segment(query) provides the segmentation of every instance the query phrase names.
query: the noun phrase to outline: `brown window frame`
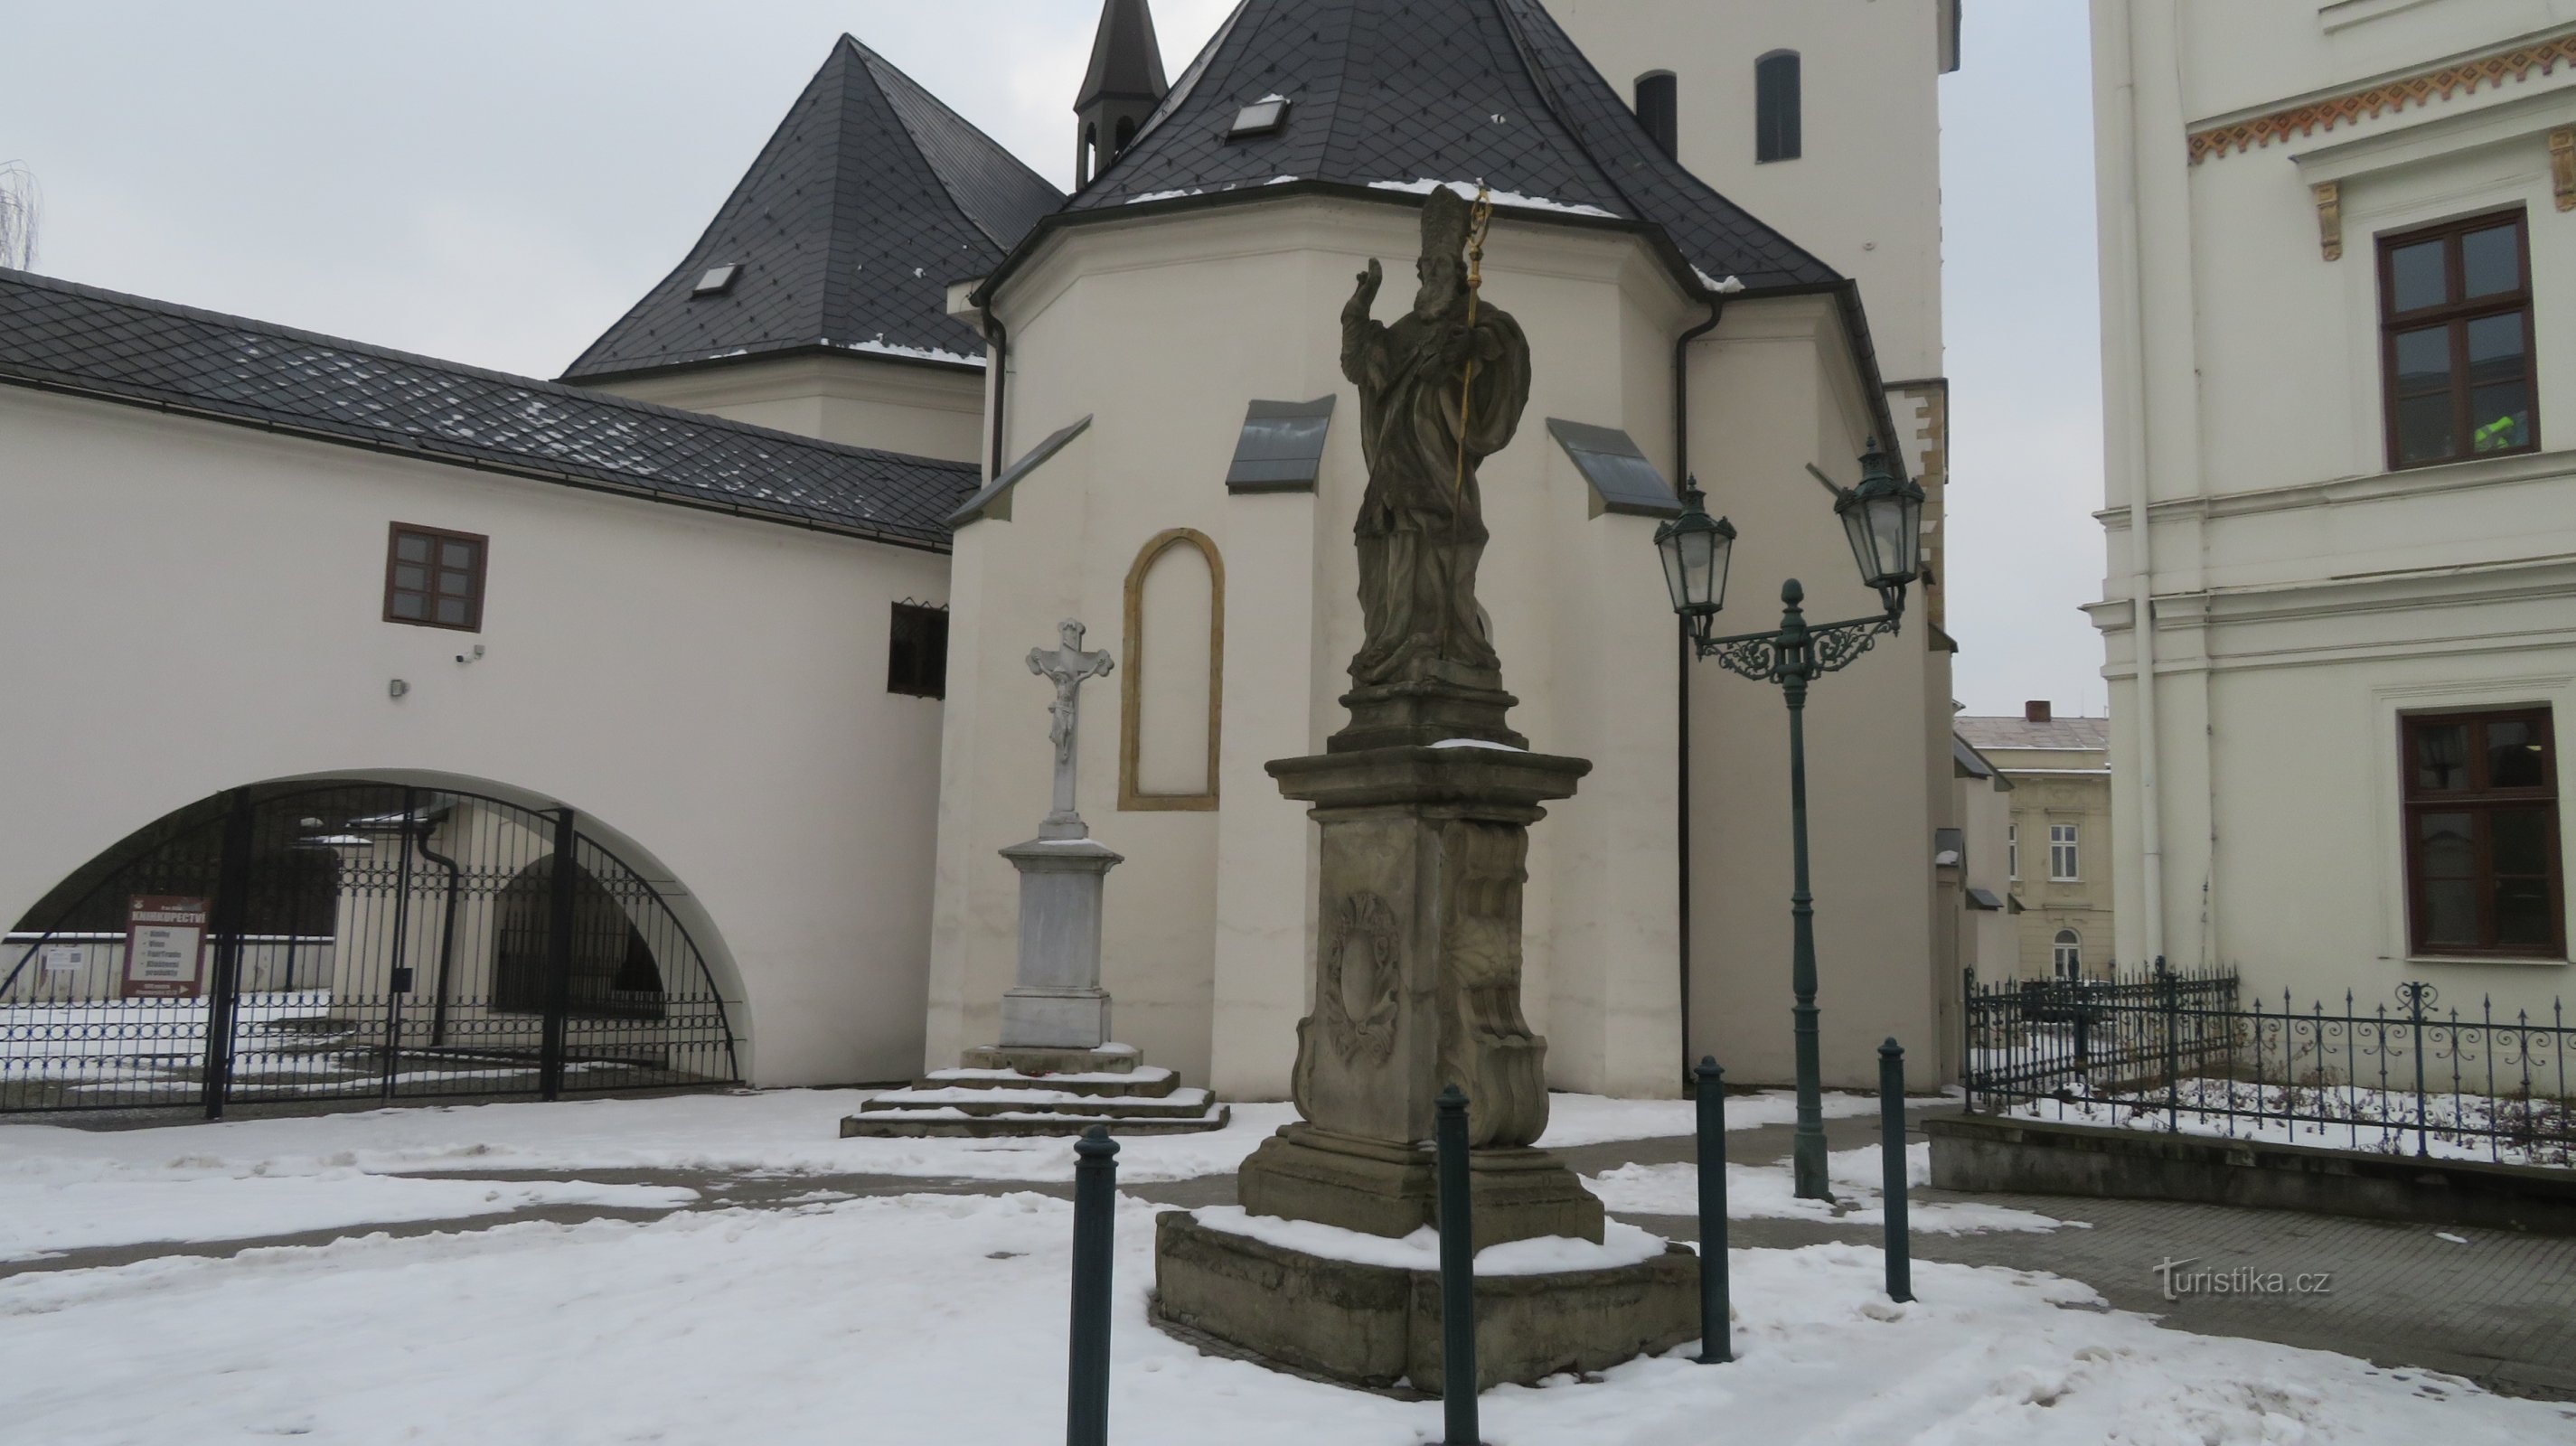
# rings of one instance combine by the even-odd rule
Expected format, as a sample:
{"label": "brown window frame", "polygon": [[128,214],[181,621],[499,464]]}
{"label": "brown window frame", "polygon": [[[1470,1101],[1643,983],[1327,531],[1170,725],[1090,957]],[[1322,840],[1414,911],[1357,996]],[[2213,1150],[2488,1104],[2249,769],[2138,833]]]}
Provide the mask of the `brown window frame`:
{"label": "brown window frame", "polygon": [[[481,631],[490,551],[488,535],[396,522],[389,525],[381,619],[387,623],[468,632]],[[458,623],[437,621],[434,606],[439,595],[434,587],[422,594],[429,600],[432,615],[418,618],[398,616],[394,605],[398,593],[422,591],[396,587],[397,568],[406,564],[399,551],[406,535],[429,539],[432,549],[431,568],[433,585],[436,573],[442,570],[436,552],[442,543],[461,542],[475,547],[474,563],[470,570],[471,588],[466,596],[468,620]]]}
{"label": "brown window frame", "polygon": [[[2559,744],[2552,707],[2541,705],[2484,710],[2404,714],[2399,721],[2409,949],[2415,955],[2546,960],[2566,959],[2565,869],[2560,835]],[[2547,808],[2546,826],[2549,939],[2536,945],[2498,945],[2495,941],[2493,838],[2486,818],[2500,807],[2529,808],[2537,805]],[[2427,813],[2467,813],[2477,816],[2473,850],[2480,943],[2470,945],[2427,938],[2429,914],[2420,816]],[[2485,729],[2502,722],[2536,722],[2546,740],[2543,783],[2531,788],[2495,788],[2489,784]],[[2429,727],[2468,725],[2467,788],[2438,791],[2421,786],[2417,737]]]}
{"label": "brown window frame", "polygon": [[[2377,242],[2384,440],[2388,470],[2397,471],[2540,451],[2542,420],[2538,382],[2529,217],[2526,209],[2515,207],[2378,237]],[[2469,373],[2467,338],[2469,322],[2516,312],[2523,318],[2523,371],[2530,420],[2528,442],[2520,446],[2479,452],[2474,447],[2476,423],[2470,408],[2475,387]],[[2454,433],[2454,451],[2443,457],[2403,461],[2399,432],[2397,338],[2400,333],[2416,331],[2442,325],[2449,331]],[[2508,222],[2516,232],[2520,285],[2515,291],[2467,299],[2461,237],[2494,228]],[[2399,250],[2434,241],[2444,241],[2445,301],[2403,313],[2395,311],[2394,257]]]}

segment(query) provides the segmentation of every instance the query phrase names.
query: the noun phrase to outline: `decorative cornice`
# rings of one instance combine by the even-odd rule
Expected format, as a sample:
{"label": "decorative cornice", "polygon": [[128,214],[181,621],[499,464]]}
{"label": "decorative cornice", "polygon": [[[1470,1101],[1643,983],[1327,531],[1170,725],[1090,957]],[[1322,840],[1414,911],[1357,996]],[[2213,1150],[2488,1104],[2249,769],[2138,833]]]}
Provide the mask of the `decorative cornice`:
{"label": "decorative cornice", "polygon": [[2576,65],[2576,34],[2569,34],[2403,79],[2391,80],[2356,91],[2264,115],[2251,120],[2204,129],[2189,135],[2189,159],[2193,164],[2303,136],[2441,100],[2528,78],[2535,70],[2546,76],[2562,64]]}

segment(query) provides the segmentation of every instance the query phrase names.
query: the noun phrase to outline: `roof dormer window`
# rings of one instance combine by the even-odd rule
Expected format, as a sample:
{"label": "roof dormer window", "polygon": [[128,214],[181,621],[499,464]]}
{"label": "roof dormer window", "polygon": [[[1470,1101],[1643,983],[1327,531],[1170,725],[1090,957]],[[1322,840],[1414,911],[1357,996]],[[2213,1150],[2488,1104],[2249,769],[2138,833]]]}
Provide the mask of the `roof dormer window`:
{"label": "roof dormer window", "polygon": [[1226,134],[1229,141],[1276,134],[1283,130],[1291,103],[1284,97],[1275,94],[1240,108]]}
{"label": "roof dormer window", "polygon": [[726,263],[709,268],[702,274],[691,293],[693,298],[725,295],[732,289],[743,268],[738,263]]}

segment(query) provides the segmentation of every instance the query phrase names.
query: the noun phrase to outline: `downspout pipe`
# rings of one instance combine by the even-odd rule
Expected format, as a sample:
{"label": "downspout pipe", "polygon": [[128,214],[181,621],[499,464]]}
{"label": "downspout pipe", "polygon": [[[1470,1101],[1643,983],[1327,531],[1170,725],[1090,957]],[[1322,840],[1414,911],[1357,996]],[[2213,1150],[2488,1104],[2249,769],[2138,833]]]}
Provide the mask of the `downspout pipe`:
{"label": "downspout pipe", "polygon": [[988,293],[979,303],[983,327],[991,349],[991,408],[990,469],[984,480],[987,484],[1000,476],[1007,466],[1005,451],[1006,395],[1010,342],[1008,330],[995,314]]}
{"label": "downspout pipe", "polygon": [[[2106,233],[2111,250],[2106,271],[2125,296],[2119,323],[2128,332],[2116,380],[2118,410],[2128,421],[2119,442],[2121,463],[2127,479],[2132,648],[2136,682],[2136,752],[2142,861],[2143,965],[2161,961],[2166,955],[2164,866],[2161,814],[2153,556],[2149,516],[2151,495],[2143,225],[2140,107],[2136,74],[2137,7],[2126,0],[2101,0],[2095,29],[2111,52],[2109,68],[2119,81],[2105,120],[2119,131],[2109,151],[2119,171],[2103,188],[2116,213]],[[2116,10],[2116,23],[2100,24],[2101,9]]]}
{"label": "downspout pipe", "polygon": [[430,1044],[435,1047],[444,1045],[451,999],[451,979],[456,921],[461,885],[461,867],[457,861],[432,849],[428,841],[432,828],[424,827],[415,837],[415,847],[421,857],[442,867],[447,875]]}
{"label": "downspout pipe", "polygon": [[[1677,836],[1678,886],[1677,897],[1678,972],[1682,1076],[1686,1091],[1697,1087],[1691,1034],[1692,968],[1692,737],[1689,686],[1696,657],[1688,622],[1677,617],[1678,660],[1677,683]],[[1712,297],[1707,321],[1681,334],[1675,345],[1673,368],[1674,458],[1676,486],[1690,484],[1690,347],[1719,326],[1726,304],[1724,295]]]}

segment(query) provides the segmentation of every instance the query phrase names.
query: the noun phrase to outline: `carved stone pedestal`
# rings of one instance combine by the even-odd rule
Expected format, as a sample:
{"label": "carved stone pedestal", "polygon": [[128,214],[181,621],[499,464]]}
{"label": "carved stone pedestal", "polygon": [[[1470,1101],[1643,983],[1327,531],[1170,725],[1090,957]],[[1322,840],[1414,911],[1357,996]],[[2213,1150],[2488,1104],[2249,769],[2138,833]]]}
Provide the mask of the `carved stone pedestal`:
{"label": "carved stone pedestal", "polygon": [[[1397,1239],[1436,1223],[1435,1100],[1453,1082],[1469,1095],[1474,1241],[1478,1249],[1539,1236],[1602,1241],[1604,1208],[1559,1159],[1533,1144],[1546,1127],[1545,1041],[1530,1031],[1520,1008],[1522,901],[1528,826],[1543,817],[1542,803],[1571,795],[1589,763],[1484,744],[1353,749],[1269,764],[1285,795],[1309,802],[1323,833],[1314,1010],[1301,1024],[1292,1092],[1303,1118],[1263,1143],[1238,1171],[1238,1198],[1245,1211]],[[1176,1213],[1158,1229],[1156,1319],[1271,1360],[1361,1383],[1437,1384],[1436,1276],[1334,1260],[1205,1229]],[[1696,1257],[1683,1251],[1636,1267],[1478,1281],[1478,1314],[1491,1333],[1479,1362],[1488,1383],[1605,1366],[1695,1335]],[[1401,710],[1458,700],[1389,697],[1373,721],[1354,703],[1354,730],[1402,725]],[[1498,706],[1445,722],[1500,732]]]}

